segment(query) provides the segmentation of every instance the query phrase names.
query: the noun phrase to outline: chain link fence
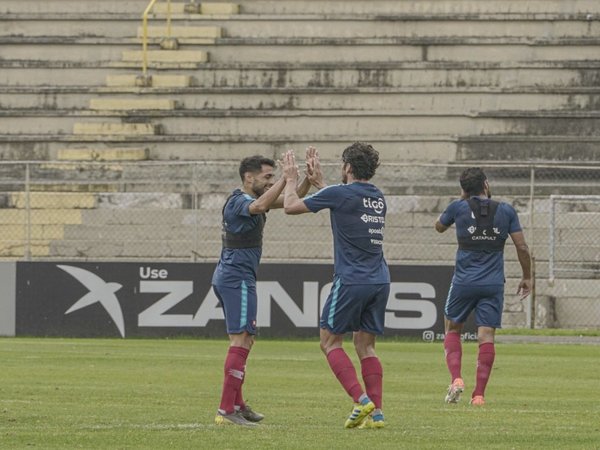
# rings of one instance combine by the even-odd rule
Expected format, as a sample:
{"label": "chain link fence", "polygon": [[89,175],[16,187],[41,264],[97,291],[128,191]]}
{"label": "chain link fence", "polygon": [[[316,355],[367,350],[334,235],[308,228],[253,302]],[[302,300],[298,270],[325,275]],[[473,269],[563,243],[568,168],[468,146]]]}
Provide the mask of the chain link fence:
{"label": "chain link fence", "polygon": [[[128,163],[0,162],[0,260],[133,261],[193,261],[216,262],[220,253],[221,208],[228,194],[240,185],[237,162],[144,162]],[[600,202],[585,196],[600,194],[600,165],[498,164],[480,163],[488,176],[494,197],[512,204],[517,210],[535,261],[537,283],[535,305],[532,309],[507,294],[504,325],[554,327],[600,327],[600,247],[595,226],[600,224]],[[456,248],[455,235],[451,232],[437,234],[432,225],[448,203],[460,195],[458,177],[466,166],[457,164],[382,164],[373,182],[387,195],[388,215],[386,219],[385,254],[389,263],[419,265],[453,264]],[[328,213],[287,216],[280,209],[269,212],[265,233],[263,260],[274,262],[331,262],[333,252]],[[521,272],[514,247],[508,242],[505,250],[507,293],[515,291]],[[322,164],[327,183],[341,182],[340,164]]]}

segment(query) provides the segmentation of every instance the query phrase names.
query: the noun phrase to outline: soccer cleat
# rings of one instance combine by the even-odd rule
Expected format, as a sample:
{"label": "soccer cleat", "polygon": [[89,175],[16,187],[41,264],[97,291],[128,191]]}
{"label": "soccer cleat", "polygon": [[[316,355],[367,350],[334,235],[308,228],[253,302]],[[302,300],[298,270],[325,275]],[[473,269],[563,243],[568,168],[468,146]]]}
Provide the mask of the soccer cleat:
{"label": "soccer cleat", "polygon": [[366,417],[366,419],[356,428],[363,429],[376,429],[385,427],[385,423],[383,414],[373,414]]}
{"label": "soccer cleat", "polygon": [[476,406],[481,406],[485,405],[485,401],[483,396],[479,395],[475,396],[471,399],[470,404]]}
{"label": "soccer cleat", "polygon": [[361,403],[356,403],[351,414],[345,422],[345,428],[353,428],[361,424],[364,420],[375,408],[374,403],[367,398]]}
{"label": "soccer cleat", "polygon": [[458,403],[462,394],[464,390],[464,383],[462,378],[456,378],[448,388],[447,394],[445,398],[445,403]]}
{"label": "soccer cleat", "polygon": [[239,412],[235,412],[230,414],[222,414],[221,412],[217,412],[215,419],[215,424],[218,425],[232,425],[230,424],[236,425],[253,427],[257,426],[257,424],[249,421],[242,416]]}
{"label": "soccer cleat", "polygon": [[246,405],[244,409],[239,409],[239,413],[242,417],[248,421],[253,422],[259,422],[264,419],[264,415],[255,411],[253,411],[249,405]]}

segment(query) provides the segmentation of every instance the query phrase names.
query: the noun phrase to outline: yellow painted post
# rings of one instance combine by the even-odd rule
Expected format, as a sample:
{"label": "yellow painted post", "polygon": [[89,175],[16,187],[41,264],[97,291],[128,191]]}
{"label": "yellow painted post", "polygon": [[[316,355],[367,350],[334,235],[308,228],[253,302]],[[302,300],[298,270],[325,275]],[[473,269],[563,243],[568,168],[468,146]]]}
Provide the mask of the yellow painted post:
{"label": "yellow painted post", "polygon": [[171,0],[168,0],[167,5],[167,38],[170,38],[171,36]]}
{"label": "yellow painted post", "polygon": [[147,42],[148,38],[147,21],[148,15],[153,7],[157,0],[152,0],[148,5],[143,14],[143,21],[142,26],[143,30],[142,45],[143,49],[142,50],[143,56],[142,60],[142,64],[143,76],[145,77],[147,73],[148,60],[147,57]]}

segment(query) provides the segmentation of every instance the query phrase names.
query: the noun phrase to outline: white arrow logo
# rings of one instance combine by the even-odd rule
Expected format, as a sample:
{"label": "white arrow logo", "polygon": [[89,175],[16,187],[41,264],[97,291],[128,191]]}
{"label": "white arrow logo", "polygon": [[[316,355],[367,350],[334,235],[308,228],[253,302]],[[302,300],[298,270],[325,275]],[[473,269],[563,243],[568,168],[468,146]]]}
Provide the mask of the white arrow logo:
{"label": "white arrow logo", "polygon": [[125,337],[124,320],[122,311],[118,300],[115,294],[118,290],[122,288],[122,284],[111,282],[107,283],[96,275],[86,270],[77,267],[64,265],[58,265],[56,266],[68,273],[76,279],[90,291],[82,297],[64,313],[67,314],[91,305],[97,302],[101,304],[107,312],[117,327],[122,337]]}

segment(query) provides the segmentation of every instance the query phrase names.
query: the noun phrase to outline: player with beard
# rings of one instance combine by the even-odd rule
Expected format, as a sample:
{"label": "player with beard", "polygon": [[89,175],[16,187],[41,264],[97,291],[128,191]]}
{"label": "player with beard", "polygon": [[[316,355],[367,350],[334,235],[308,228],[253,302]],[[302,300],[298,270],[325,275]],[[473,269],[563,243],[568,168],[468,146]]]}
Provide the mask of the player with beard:
{"label": "player with beard", "polygon": [[460,177],[461,199],[453,201],[440,216],[434,227],[440,233],[445,231],[455,223],[458,246],[454,273],[445,306],[445,332],[444,346],[447,366],[452,379],[445,400],[448,404],[458,402],[465,387],[461,372],[462,347],[461,338],[464,324],[471,312],[475,311],[479,347],[477,360],[476,383],[471,398],[471,405],[481,406],[485,404],[484,395],[495,358],[495,329],[501,327],[504,296],[504,264],[503,251],[506,240],[510,236],[516,249],[523,274],[517,292],[523,299],[530,294],[532,285],[530,255],[515,209],[507,203],[493,201],[488,180],[482,169],[474,167],[464,170]]}
{"label": "player with beard", "polygon": [[[353,410],[345,423],[346,428],[363,427],[380,428],[385,425],[382,409],[382,389],[383,369],[375,351],[376,336],[383,334],[385,313],[390,287],[390,275],[383,253],[383,240],[386,210],[386,204],[382,192],[370,181],[379,165],[379,153],[369,144],[356,142],[343,151],[341,168],[342,184],[327,186],[315,183],[320,190],[312,196],[300,199],[293,188],[298,179],[298,173],[293,152],[287,152],[284,161],[284,171],[287,181],[284,196],[284,206],[286,214],[299,214],[329,209],[334,242],[334,279],[331,292],[324,306],[320,321],[320,345],[335,376],[355,403]],[[360,385],[355,367],[343,348],[344,333],[352,331],[355,350],[359,358],[365,389]],[[314,166],[318,168],[318,154]]]}
{"label": "player with beard", "polygon": [[[283,191],[287,180],[282,176],[276,182],[274,173],[275,161],[258,155],[245,158],[240,163],[239,172],[243,185],[241,189],[236,189],[226,201],[222,211],[223,220],[222,235],[223,246],[220,258],[212,278],[213,289],[223,309],[230,344],[224,366],[224,380],[220,405],[215,420],[216,424],[232,424],[248,426],[254,426],[265,416],[254,411],[243,401],[242,387],[245,377],[246,361],[254,341],[256,330],[257,304],[256,287],[257,272],[262,252],[262,237],[267,213],[270,209],[283,207]],[[305,196],[311,185],[309,179],[318,180],[320,172],[315,172],[310,165],[316,150],[310,146],[307,150],[307,177],[298,185],[294,184],[293,188],[299,196]]]}

